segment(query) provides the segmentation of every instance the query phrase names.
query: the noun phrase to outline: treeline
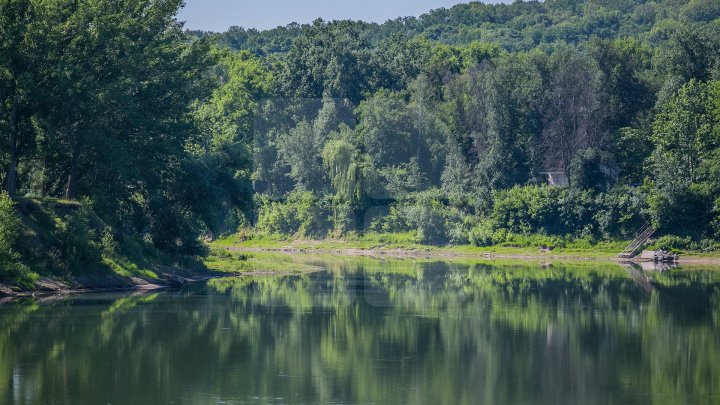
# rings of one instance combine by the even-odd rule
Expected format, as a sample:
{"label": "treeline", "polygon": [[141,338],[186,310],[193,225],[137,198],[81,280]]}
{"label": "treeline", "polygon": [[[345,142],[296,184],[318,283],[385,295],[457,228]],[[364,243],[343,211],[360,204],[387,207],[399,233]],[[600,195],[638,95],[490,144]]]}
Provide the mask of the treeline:
{"label": "treeline", "polygon": [[[247,57],[220,50],[206,40],[191,40],[175,17],[183,0],[0,0],[0,173],[4,195],[0,208],[2,218],[16,218],[0,224],[0,264],[5,270],[27,264],[38,270],[48,266],[65,275],[102,265],[107,245],[133,251],[120,254],[142,258],[154,253],[177,257],[198,255],[206,251],[200,235],[223,232],[228,224],[237,226],[242,211],[251,205],[248,149],[250,134],[243,122],[251,114],[252,100],[259,99],[266,85],[265,74]],[[50,198],[81,201],[84,208],[71,215],[59,215],[55,224],[39,221],[39,213],[49,216],[64,210],[40,205],[33,210],[16,205],[14,211],[8,197],[18,201],[45,201]],[[231,104],[224,98],[231,92],[234,98]]]}
{"label": "treeline", "polygon": [[[681,26],[683,21],[700,22],[710,22],[717,18],[720,7],[716,2],[700,0],[690,1],[657,1],[605,0],[588,2],[580,0],[518,1],[509,4],[485,4],[478,2],[457,5],[448,9],[440,8],[418,17],[401,17],[382,24],[357,22],[351,23],[363,29],[362,35],[374,46],[380,46],[393,36],[416,37],[447,44],[466,44],[477,41],[497,44],[506,50],[515,51],[551,47],[560,42],[576,45],[596,37],[603,39],[632,36],[656,43],[665,40],[667,33]],[[287,53],[292,48],[294,39],[312,29],[312,24],[290,24],[273,29],[260,31],[236,26],[223,33],[215,34],[222,45],[238,50],[247,50],[258,56],[267,56],[279,53]],[[193,35],[204,36],[212,33],[195,31]]]}
{"label": "treeline", "polygon": [[[95,220],[75,220],[77,236],[62,240],[92,240],[80,250],[68,242],[57,249],[67,255],[105,245],[132,246],[138,257],[150,250],[173,256],[191,256],[204,253],[202,239],[252,226],[260,233],[311,237],[344,236],[369,232],[404,232],[421,242],[493,244],[534,233],[591,240],[627,238],[648,219],[667,234],[678,234],[684,244],[718,237],[720,78],[720,6],[707,1],[557,1],[486,5],[472,3],[380,25],[349,21],[323,22],[259,32],[237,28],[220,34],[186,32],[175,16],[182,0],[0,0],[0,135],[0,180],[9,198],[80,200],[108,229],[86,232]],[[19,251],[17,226],[4,221],[0,239],[4,252]],[[566,174],[570,187],[548,188],[546,171]],[[7,196],[0,206],[3,217],[18,216]]]}
{"label": "treeline", "polygon": [[[653,222],[671,247],[713,249],[720,227],[719,141],[720,9],[709,2],[571,2],[517,3],[510,5],[463,5],[408,20],[400,29],[397,21],[380,25],[344,21],[295,26],[249,35],[244,42],[228,42],[240,29],[216,35],[218,42],[254,52],[272,76],[272,99],[261,105],[257,113],[254,184],[257,195],[256,232],[307,237],[343,236],[368,232],[407,233],[420,242],[487,245],[524,240],[528,234],[546,235],[543,244],[556,244],[573,237],[591,241],[630,238],[645,222]],[[439,32],[459,32],[461,27],[476,26],[482,36],[511,31],[515,42],[496,38],[491,42],[428,35],[430,28],[440,26]],[[251,38],[267,37],[293,35],[289,48],[263,51],[248,45]],[[566,187],[546,187],[549,171]],[[575,35],[555,36],[561,25]]]}

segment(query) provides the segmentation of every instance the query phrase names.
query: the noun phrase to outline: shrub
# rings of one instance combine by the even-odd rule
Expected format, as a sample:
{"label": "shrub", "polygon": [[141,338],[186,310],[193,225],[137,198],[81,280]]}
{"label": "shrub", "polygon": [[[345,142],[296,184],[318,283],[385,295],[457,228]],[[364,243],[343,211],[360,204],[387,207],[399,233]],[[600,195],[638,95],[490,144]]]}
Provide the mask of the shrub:
{"label": "shrub", "polygon": [[665,231],[685,236],[700,237],[709,232],[713,221],[713,199],[707,186],[703,184],[691,184],[680,188],[663,192],[659,191],[650,198],[650,210],[653,220],[659,231]]}
{"label": "shrub", "polygon": [[516,186],[512,188],[494,192],[493,197],[494,202],[491,217],[494,222],[514,233],[531,233],[535,232],[558,233],[562,231],[561,226],[562,222],[559,207],[559,203],[562,196],[566,191],[562,189],[543,186]]}
{"label": "shrub", "polygon": [[333,204],[332,213],[332,228],[334,236],[338,236],[349,235],[350,233],[354,233],[357,227],[356,220],[353,209],[350,203],[345,202],[341,203],[337,203]]}
{"label": "shrub", "polygon": [[693,242],[690,237],[682,237],[674,235],[666,235],[659,238],[653,245],[657,248],[665,249],[673,251],[678,250],[685,250],[690,248]]}
{"label": "shrub", "polygon": [[410,226],[417,229],[419,239],[424,243],[431,243],[440,244],[445,243],[449,240],[445,215],[446,208],[439,202],[433,199],[428,205],[420,202],[407,206],[405,215]]}
{"label": "shrub", "polygon": [[702,239],[701,241],[695,242],[691,245],[691,249],[697,251],[708,253],[713,252],[720,252],[720,241],[713,240],[709,239]]}
{"label": "shrub", "polygon": [[59,252],[62,258],[61,265],[61,269],[64,273],[69,274],[89,270],[101,263],[101,258],[100,245],[97,241],[99,237],[90,225],[92,213],[87,206],[90,204],[82,204],[76,211],[69,215],[60,223],[58,231],[58,238],[60,242]]}
{"label": "shrub", "polygon": [[118,251],[118,244],[114,236],[112,228],[107,225],[103,230],[100,241],[100,245],[103,255],[109,257],[113,257],[117,255]]}
{"label": "shrub", "polygon": [[408,224],[405,216],[405,212],[402,208],[402,204],[397,204],[390,207],[388,214],[382,217],[377,217],[370,227],[370,230],[378,233],[383,232],[395,233],[398,232],[407,232],[411,230],[411,228]]}
{"label": "shrub", "polygon": [[13,201],[6,192],[0,193],[0,278],[7,277],[16,276],[28,270],[26,266],[21,263],[21,257],[16,246],[19,236],[20,228],[21,224],[13,207]]}
{"label": "shrub", "polygon": [[471,224],[467,221],[467,217],[458,209],[448,205],[448,201],[444,200],[442,191],[435,189],[413,194],[408,200],[393,205],[385,217],[377,220],[371,225],[373,230],[383,232],[416,232],[419,243],[436,244],[466,244],[468,240],[467,235]]}
{"label": "shrub", "polygon": [[714,218],[712,223],[712,227],[714,232],[714,236],[719,239],[720,239],[720,198],[719,198],[715,200],[714,209]]}
{"label": "shrub", "polygon": [[577,238],[588,238],[624,236],[631,235],[642,225],[646,208],[644,193],[640,190],[632,190],[627,187],[621,187],[605,194],[595,195],[590,189],[566,189],[543,186],[517,186],[510,189],[495,192],[493,207],[490,218],[497,228],[502,228],[514,234],[540,234],[560,236],[572,235]]}
{"label": "shrub", "polygon": [[587,190],[571,189],[565,190],[560,194],[560,198],[557,209],[560,217],[560,226],[554,229],[551,224],[546,227],[547,233],[555,235],[566,235],[571,234],[576,237],[583,238],[591,237],[595,235],[597,231],[597,225],[594,219],[594,214],[600,210],[600,209],[591,191]]}
{"label": "shrub", "polygon": [[598,204],[599,208],[593,217],[598,226],[598,230],[604,238],[622,237],[620,238],[631,239],[640,227],[649,220],[646,216],[647,208],[647,195],[644,189],[623,186],[615,188],[609,192],[598,196]]}
{"label": "shrub", "polygon": [[471,229],[468,234],[468,238],[471,244],[478,247],[483,247],[492,246],[500,242],[497,237],[494,227],[492,223],[488,221],[483,221],[478,224]]}
{"label": "shrub", "polygon": [[317,198],[312,192],[297,190],[289,194],[284,202],[271,201],[267,196],[261,197],[259,203],[260,207],[257,227],[260,232],[265,234],[288,235],[297,235],[301,237],[325,237],[330,227],[329,217],[331,213],[329,200]]}

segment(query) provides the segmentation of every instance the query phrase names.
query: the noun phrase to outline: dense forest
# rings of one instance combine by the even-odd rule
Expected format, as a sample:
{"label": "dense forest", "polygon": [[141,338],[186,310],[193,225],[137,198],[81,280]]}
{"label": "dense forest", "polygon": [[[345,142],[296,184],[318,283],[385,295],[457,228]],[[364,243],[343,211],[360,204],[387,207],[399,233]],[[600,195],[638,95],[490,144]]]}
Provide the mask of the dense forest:
{"label": "dense forest", "polygon": [[[537,238],[547,245],[569,240],[626,240],[645,222],[652,222],[671,247],[717,250],[720,237],[720,2],[701,0],[600,0],[588,2],[567,0],[490,5],[474,2],[380,24],[346,21],[294,24],[265,31],[235,27],[223,33],[190,32],[175,18],[182,0],[0,0],[0,176],[4,193],[0,201],[0,267],[18,272],[28,265],[46,266],[61,274],[92,262],[107,263],[110,257],[192,257],[205,253],[203,240],[241,231],[250,236],[351,237],[371,233],[402,235],[418,243],[491,245]],[[51,202],[71,206],[41,247],[27,242],[26,222]]]}

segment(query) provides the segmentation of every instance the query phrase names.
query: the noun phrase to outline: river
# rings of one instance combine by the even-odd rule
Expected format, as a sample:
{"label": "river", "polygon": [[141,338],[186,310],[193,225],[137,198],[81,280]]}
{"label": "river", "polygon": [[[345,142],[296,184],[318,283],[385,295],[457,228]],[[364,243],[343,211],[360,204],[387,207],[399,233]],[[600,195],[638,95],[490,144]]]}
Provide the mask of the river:
{"label": "river", "polygon": [[637,273],[615,264],[383,260],[347,257],[297,257],[301,261],[322,267],[323,271],[303,275],[224,279],[176,290],[138,294],[101,294],[16,300],[0,305],[0,404],[490,404],[719,404],[720,396],[720,268],[677,269],[664,273]]}

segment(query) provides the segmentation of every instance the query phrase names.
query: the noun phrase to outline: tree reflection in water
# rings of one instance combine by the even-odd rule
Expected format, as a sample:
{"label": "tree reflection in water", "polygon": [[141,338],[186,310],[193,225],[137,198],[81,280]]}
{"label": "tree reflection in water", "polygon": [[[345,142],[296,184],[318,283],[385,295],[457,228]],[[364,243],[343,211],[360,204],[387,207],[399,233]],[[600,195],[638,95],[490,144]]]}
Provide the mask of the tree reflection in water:
{"label": "tree reflection in water", "polygon": [[629,404],[714,404],[720,402],[720,336],[717,325],[720,270],[679,270],[653,275],[653,289],[648,294],[618,265],[573,265],[503,264],[306,257],[301,259],[327,268],[326,272],[298,276],[214,280],[210,285],[178,291],[135,296],[95,295],[46,302],[30,300],[16,301],[0,307],[0,402],[12,404],[77,403],[319,403],[340,402],[344,403]]}

